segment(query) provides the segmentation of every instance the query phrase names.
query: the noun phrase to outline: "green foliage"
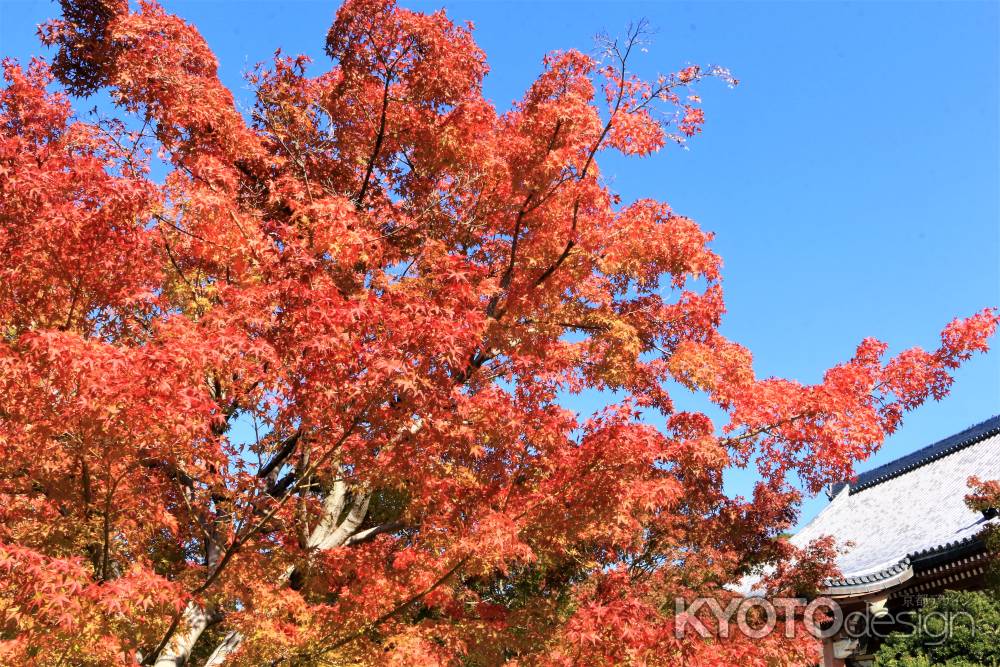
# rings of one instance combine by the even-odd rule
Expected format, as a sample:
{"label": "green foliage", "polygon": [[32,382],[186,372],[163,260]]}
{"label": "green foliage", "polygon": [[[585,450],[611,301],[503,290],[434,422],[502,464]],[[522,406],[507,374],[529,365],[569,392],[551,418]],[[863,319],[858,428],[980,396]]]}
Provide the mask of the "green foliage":
{"label": "green foliage", "polygon": [[877,653],[876,662],[877,667],[929,667],[941,665],[948,667],[961,667],[1000,666],[1000,593],[994,592],[947,591],[944,595],[934,598],[909,620],[915,628],[911,634],[893,633]]}

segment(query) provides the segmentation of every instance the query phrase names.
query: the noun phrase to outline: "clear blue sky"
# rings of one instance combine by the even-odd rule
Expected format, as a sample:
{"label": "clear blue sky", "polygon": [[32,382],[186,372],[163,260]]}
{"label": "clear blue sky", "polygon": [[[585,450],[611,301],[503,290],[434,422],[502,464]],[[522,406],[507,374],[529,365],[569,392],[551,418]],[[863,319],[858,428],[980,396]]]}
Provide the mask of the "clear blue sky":
{"label": "clear blue sky", "polygon": [[[561,2],[536,3],[439,1],[402,4],[427,11],[444,5],[454,20],[475,22],[477,39],[491,61],[485,92],[502,109],[519,96],[540,70],[541,56],[550,49],[591,49],[597,31],[621,32],[629,22],[645,16],[659,32],[636,69],[649,75],[694,63],[727,65],[742,82],[735,91],[711,82],[701,87],[707,115],[706,131],[685,150],[668,149],[645,161],[606,159],[603,166],[624,198],[658,197],[718,234],[714,247],[723,257],[728,307],[723,333],[751,348],[758,376],[779,375],[815,383],[827,367],[850,357],[858,341],[871,334],[889,342],[895,351],[915,344],[933,348],[940,328],[955,316],[1000,304],[1000,52],[1000,2],[657,2],[653,3]],[[275,47],[314,56],[314,73],[326,66],[322,42],[337,2],[165,1],[167,8],[195,23],[219,56],[222,78],[244,102],[250,99],[241,74],[254,63],[269,58]],[[961,371],[951,397],[913,413],[880,454],[860,469],[889,460],[1000,412],[1000,352],[976,359]],[[33,35],[35,25],[56,12],[57,4],[38,0],[0,0],[0,55],[22,58],[42,52]],[[735,491],[746,492],[753,475],[735,472],[728,481]],[[808,519],[825,501],[819,498],[806,504],[803,519]]]}

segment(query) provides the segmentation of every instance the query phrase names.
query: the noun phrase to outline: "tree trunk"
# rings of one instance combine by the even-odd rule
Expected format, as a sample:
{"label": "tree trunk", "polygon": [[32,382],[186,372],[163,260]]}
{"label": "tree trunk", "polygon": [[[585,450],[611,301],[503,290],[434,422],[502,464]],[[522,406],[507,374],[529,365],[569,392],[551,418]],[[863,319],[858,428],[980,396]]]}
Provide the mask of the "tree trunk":
{"label": "tree trunk", "polygon": [[183,613],[181,623],[167,644],[157,657],[154,663],[154,667],[181,667],[186,664],[196,643],[206,628],[218,620],[216,616],[193,602],[189,602]]}

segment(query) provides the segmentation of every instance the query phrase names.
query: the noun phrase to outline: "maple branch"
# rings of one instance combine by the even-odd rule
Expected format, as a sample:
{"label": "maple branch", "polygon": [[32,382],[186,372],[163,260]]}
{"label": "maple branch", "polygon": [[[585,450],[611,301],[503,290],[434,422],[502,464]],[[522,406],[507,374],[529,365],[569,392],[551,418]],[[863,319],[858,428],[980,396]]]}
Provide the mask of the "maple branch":
{"label": "maple branch", "polygon": [[150,457],[140,459],[141,464],[150,470],[163,469],[166,476],[179,482],[187,487],[193,487],[197,480],[173,464],[166,461],[160,460]]}
{"label": "maple branch", "polygon": [[[349,546],[366,542],[381,534],[403,528],[402,522],[390,522],[355,533],[356,528],[364,520],[371,497],[370,493],[361,494],[353,500],[351,509],[344,521],[337,525],[337,521],[344,508],[348,491],[347,484],[341,479],[337,479],[332,490],[324,502],[323,519],[310,535],[307,544],[307,548],[324,550],[340,546]],[[237,650],[244,640],[244,635],[233,629],[224,638],[205,663],[204,667],[214,667],[224,663],[228,655]],[[296,566],[291,566],[281,578],[281,582],[291,582],[292,588],[297,590],[296,577],[299,571]]]}
{"label": "maple branch", "polygon": [[286,459],[295,451],[296,446],[302,435],[302,430],[300,426],[296,431],[283,441],[280,449],[267,463],[258,470],[257,477],[262,478],[268,477],[271,473],[281,466]]}
{"label": "maple branch", "polygon": [[[536,187],[529,192],[517,213],[512,235],[510,255],[508,263],[499,285],[501,290],[507,290],[512,283],[514,275],[516,259],[523,221],[528,212],[536,207],[529,209],[529,205],[540,188]],[[542,163],[553,150],[564,119],[559,118],[556,123],[551,137],[541,159]],[[494,318],[501,297],[499,292],[490,299],[486,312],[488,317]]]}
{"label": "maple branch", "polygon": [[527,324],[533,324],[557,326],[562,328],[599,333],[609,331],[609,326],[601,324],[589,324],[581,322],[543,320],[528,318],[523,321]]}
{"label": "maple branch", "polygon": [[726,438],[722,440],[722,444],[729,446],[748,440],[752,439],[759,435],[770,433],[773,429],[788,425],[805,418],[816,415],[814,411],[809,411],[790,417],[782,419],[772,424],[758,428],[740,435]]}
{"label": "maple branch", "polygon": [[632,50],[639,41],[640,36],[644,33],[647,22],[643,18],[635,27],[629,29],[627,43],[624,54],[620,52],[616,41],[611,43],[610,48],[619,60],[618,90],[615,103],[608,119],[600,135],[589,153],[580,176],[580,181],[585,177],[600,147],[610,130],[623,102],[625,91],[625,82],[627,71],[627,61]]}
{"label": "maple branch", "polygon": [[[173,620],[160,645],[141,664],[151,664],[157,667],[177,667],[186,663],[194,647],[202,635],[205,629],[221,620],[221,615],[214,609],[205,609],[190,600],[182,612],[174,616]],[[186,621],[187,627],[185,632],[178,635],[174,635],[182,620]],[[164,653],[171,639],[174,640],[172,650]]]}
{"label": "maple branch", "polygon": [[[590,149],[577,182],[582,182],[586,177],[590,167],[596,155],[608,134],[621,107],[625,92],[625,79],[627,71],[626,66],[628,57],[636,44],[645,27],[645,20],[642,20],[635,29],[630,30],[627,45],[623,55],[619,50],[616,42],[612,43],[611,48],[619,59],[620,65],[617,98],[608,119],[596,141]],[[577,228],[580,205],[580,200],[578,196],[574,202],[570,231],[570,236],[563,250],[554,263],[549,266],[534,282],[531,289],[536,289],[546,282],[560,267],[569,256],[576,243],[575,236]]]}
{"label": "maple branch", "polygon": [[343,544],[345,546],[350,546],[363,543],[369,541],[382,534],[398,531],[406,527],[406,524],[400,521],[393,521],[385,523],[357,532],[346,539]]}
{"label": "maple branch", "polygon": [[[532,289],[539,287],[558,269],[568,257],[575,245],[575,240],[570,237],[564,249],[555,262],[546,269],[536,280],[532,285]],[[576,229],[578,204],[574,204],[574,208],[573,223],[571,229],[571,234],[575,233]]]}
{"label": "maple branch", "polygon": [[[465,556],[427,587],[403,601],[353,633],[316,652],[309,653],[298,657],[305,659],[316,658],[338,649],[364,636],[379,626],[418,602],[443,584],[469,561],[472,556]],[[325,638],[318,643],[323,644],[328,639]]]}
{"label": "maple branch", "polygon": [[291,471],[283,477],[267,487],[266,494],[273,497],[280,497],[288,491],[288,490],[298,477],[297,473],[295,471]]}
{"label": "maple branch", "polygon": [[89,467],[87,463],[85,454],[81,454],[80,458],[81,466],[81,474],[82,494],[84,505],[84,514],[88,519],[92,513],[90,507],[93,501],[92,485],[90,476]]}
{"label": "maple branch", "polygon": [[456,385],[461,385],[468,381],[477,370],[478,370],[486,363],[497,356],[496,351],[486,352],[477,350],[470,358],[465,369],[456,375],[454,381]]}
{"label": "maple branch", "polygon": [[[515,266],[515,262],[522,223],[527,212],[535,209],[528,206],[540,188],[535,187],[528,194],[521,206],[516,218],[511,248],[510,259],[500,285],[505,288],[511,283]],[[554,149],[563,121],[560,117],[556,122],[550,139],[540,161],[543,163],[547,157]]]}
{"label": "maple branch", "polygon": [[[288,489],[273,507],[269,510],[255,523],[241,535],[236,535],[216,565],[202,584],[189,593],[193,596],[199,596],[209,589],[219,577],[241,548],[265,526],[273,518],[295,491],[313,473],[332,456],[354,431],[371,405],[371,400],[355,417],[335,444],[307,470],[305,474],[290,485]],[[159,656],[177,628],[181,618],[181,613],[174,615],[166,633],[156,649],[150,656]]]}
{"label": "maple branch", "polygon": [[201,242],[221,247],[218,243],[204,238],[182,227],[175,222],[159,214],[153,214],[152,217],[157,220],[168,225],[176,231],[177,231],[193,238]]}
{"label": "maple branch", "polygon": [[217,667],[225,662],[226,658],[242,644],[243,640],[243,635],[235,630],[230,630],[205,662],[203,667]]}
{"label": "maple branch", "polygon": [[306,163],[302,156],[300,151],[291,149],[286,142],[270,119],[272,114],[264,112],[266,114],[253,113],[254,118],[260,119],[265,126],[270,129],[273,136],[292,160],[300,169],[305,186],[308,199],[312,202],[314,202],[308,172],[308,168]]}
{"label": "maple branch", "polygon": [[75,283],[72,294],[72,298],[66,320],[61,329],[64,331],[68,331],[71,327],[82,283],[82,278],[78,278]]}
{"label": "maple branch", "polygon": [[103,538],[103,542],[101,560],[101,568],[99,580],[103,582],[108,580],[108,574],[110,559],[110,534],[111,530],[110,521],[112,492],[108,491],[103,514],[103,526],[102,530]]}
{"label": "maple branch", "polygon": [[364,201],[374,169],[376,161],[380,152],[385,136],[387,121],[387,113],[390,101],[389,92],[392,79],[391,72],[387,72],[385,79],[380,119],[379,126],[374,147],[371,155],[368,161],[365,174],[360,191],[354,198],[356,205],[360,208]]}
{"label": "maple branch", "polygon": [[317,526],[309,538],[307,546],[311,548],[324,550],[342,545],[363,521],[368,509],[371,498],[371,492],[365,492],[354,497],[347,515],[342,523],[334,527],[339,515],[335,516],[331,513],[324,513],[324,519],[332,518],[332,522],[326,521]]}
{"label": "maple branch", "polygon": [[[237,535],[226,550],[218,564],[201,585],[192,591],[192,595],[199,595],[207,590],[218,578],[222,572],[239,550],[246,543],[260,531],[281,508],[284,504],[303,483],[319,466],[319,461],[308,469],[308,473],[296,480],[274,506],[268,511],[242,535]],[[350,432],[348,430],[334,448],[335,449],[346,440]],[[330,451],[323,459],[329,458]]]}
{"label": "maple branch", "polygon": [[154,650],[149,653],[147,657],[142,660],[141,664],[146,665],[153,665],[165,648],[178,627],[183,615],[183,612],[174,615],[163,637]]}
{"label": "maple branch", "polygon": [[197,291],[191,282],[187,278],[181,269],[174,257],[165,235],[163,235],[161,229],[161,236],[163,237],[165,250],[170,263],[185,284],[189,289],[196,304],[198,299],[198,295]]}

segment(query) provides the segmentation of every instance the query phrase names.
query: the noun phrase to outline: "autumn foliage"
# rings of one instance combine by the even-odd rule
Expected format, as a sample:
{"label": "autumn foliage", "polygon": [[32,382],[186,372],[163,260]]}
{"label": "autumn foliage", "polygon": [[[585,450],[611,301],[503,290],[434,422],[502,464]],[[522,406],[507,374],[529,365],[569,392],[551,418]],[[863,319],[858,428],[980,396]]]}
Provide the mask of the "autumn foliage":
{"label": "autumn foliage", "polygon": [[[814,648],[805,639],[675,638],[674,598],[732,594],[724,587],[770,563],[774,587],[806,587],[825,572],[823,544],[798,554],[779,536],[795,522],[799,479],[810,491],[851,476],[853,463],[872,454],[909,409],[946,394],[958,364],[985,347],[998,319],[991,309],[947,325],[937,350],[912,349],[887,359],[885,344],[869,338],[816,385],[754,376],[750,351],[718,333],[724,309],[720,260],[700,226],[653,199],[623,203],[604,180],[598,161],[607,150],[641,157],[699,133],[704,118],[692,86],[710,77],[734,83],[724,69],[691,67],[645,82],[629,72],[642,30],[605,43],[602,57],[555,51],[522,99],[502,114],[482,94],[487,62],[467,26],[397,7],[389,0],[349,0],[339,9],[325,46],[332,63],[320,76],[306,76],[306,59],[281,55],[248,74],[257,102],[245,115],[217,79],[215,57],[195,28],[151,2],[61,0],[62,15],[39,30],[55,54],[50,64],[4,62],[0,120],[0,663],[7,665],[226,664],[799,665]],[[728,416],[721,422],[673,408],[669,387],[702,392]],[[757,465],[761,480],[751,498],[730,498],[722,489],[723,470]],[[70,99],[101,92],[114,115],[75,116]],[[576,415],[572,397],[588,389],[612,398],[600,414]],[[658,412],[665,426],[656,429],[641,418]]]}

